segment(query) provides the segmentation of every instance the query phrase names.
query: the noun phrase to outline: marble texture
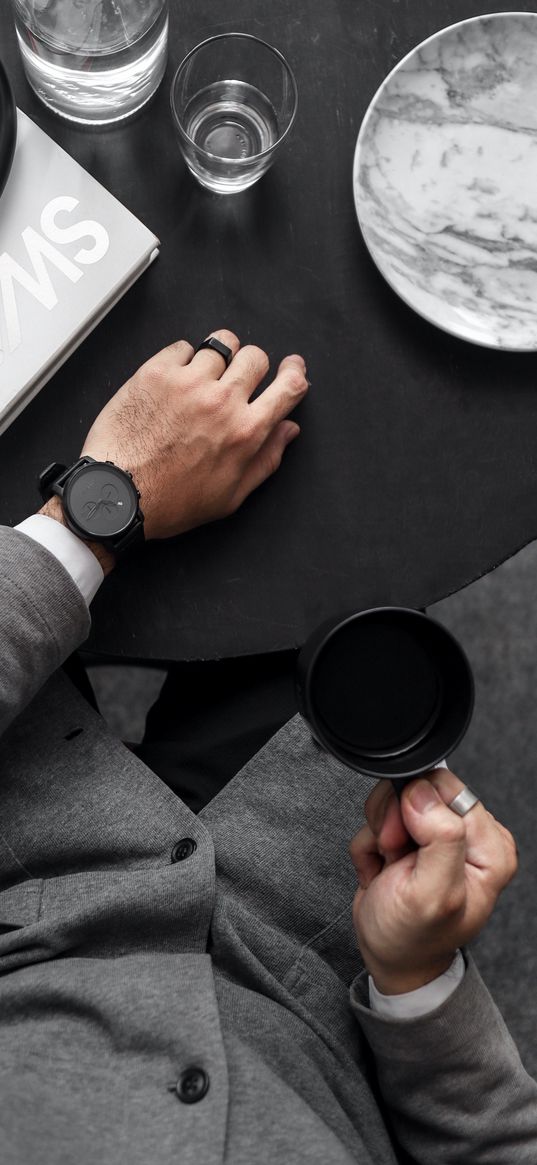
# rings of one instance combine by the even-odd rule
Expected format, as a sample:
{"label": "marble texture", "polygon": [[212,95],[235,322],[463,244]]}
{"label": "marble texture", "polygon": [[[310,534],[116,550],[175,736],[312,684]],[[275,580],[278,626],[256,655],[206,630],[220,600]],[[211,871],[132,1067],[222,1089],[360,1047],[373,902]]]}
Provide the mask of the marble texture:
{"label": "marble texture", "polygon": [[359,222],[367,247],[384,277],[405,302],[432,323],[464,339],[490,347],[525,351],[537,349],[537,13],[503,13],[465,21],[439,32],[410,53],[385,80],[368,109],[359,134],[354,161],[354,191]]}

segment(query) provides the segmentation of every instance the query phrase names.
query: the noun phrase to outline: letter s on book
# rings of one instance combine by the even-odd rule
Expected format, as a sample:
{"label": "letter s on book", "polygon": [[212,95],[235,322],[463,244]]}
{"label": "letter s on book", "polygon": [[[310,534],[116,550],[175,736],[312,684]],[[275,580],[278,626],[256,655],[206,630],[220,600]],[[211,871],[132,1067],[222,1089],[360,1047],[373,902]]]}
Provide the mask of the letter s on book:
{"label": "letter s on book", "polygon": [[109,249],[110,241],[108,233],[102,225],[93,220],[85,220],[69,226],[59,227],[55,220],[57,215],[61,212],[72,212],[79,204],[78,200],[69,196],[59,196],[49,202],[43,210],[40,221],[43,234],[52,242],[63,245],[88,237],[94,239],[94,245],[90,248],[82,248],[73,257],[75,261],[85,266],[99,262],[105,255]]}
{"label": "letter s on book", "polygon": [[[70,196],[60,196],[48,202],[40,216],[41,234],[28,225],[22,232],[22,238],[32,270],[28,271],[6,252],[0,255],[0,317],[4,316],[4,344],[0,341],[0,364],[3,363],[5,353],[11,353],[19,347],[22,341],[20,320],[15,291],[16,282],[44,307],[50,311],[58,304],[58,297],[45,261],[55,267],[74,284],[82,278],[84,273],[76,262],[83,266],[95,264],[105,256],[110,246],[109,234],[101,224],[92,220],[86,220],[64,227],[57,226],[56,217],[60,212],[71,213],[79,204],[78,200]],[[74,257],[74,261],[51,244],[66,245],[85,238],[93,239],[93,246],[80,249]]]}

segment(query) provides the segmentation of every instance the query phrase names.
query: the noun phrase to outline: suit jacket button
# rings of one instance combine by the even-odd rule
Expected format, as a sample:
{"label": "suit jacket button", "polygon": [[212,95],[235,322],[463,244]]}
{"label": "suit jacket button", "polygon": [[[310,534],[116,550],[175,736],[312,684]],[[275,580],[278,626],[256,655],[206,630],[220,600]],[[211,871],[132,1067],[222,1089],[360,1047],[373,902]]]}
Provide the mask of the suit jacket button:
{"label": "suit jacket button", "polygon": [[172,863],[178,862],[188,859],[194,853],[197,848],[197,844],[195,840],[191,838],[184,838],[177,842],[172,851],[171,858]]}
{"label": "suit jacket button", "polygon": [[209,1088],[209,1078],[207,1073],[202,1069],[193,1067],[186,1070],[181,1076],[177,1084],[177,1095],[182,1102],[188,1104],[192,1104],[201,1100],[206,1094]]}

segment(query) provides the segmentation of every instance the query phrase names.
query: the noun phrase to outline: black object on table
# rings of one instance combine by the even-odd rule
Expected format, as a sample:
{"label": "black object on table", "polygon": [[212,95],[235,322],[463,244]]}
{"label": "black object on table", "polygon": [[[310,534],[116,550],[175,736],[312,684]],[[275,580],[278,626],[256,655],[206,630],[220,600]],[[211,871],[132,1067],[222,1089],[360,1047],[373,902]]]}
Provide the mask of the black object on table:
{"label": "black object on table", "polygon": [[296,689],[299,709],[319,743],[347,766],[374,779],[390,778],[399,792],[411,780],[439,765],[460,743],[470,723],[474,701],[474,684],[469,662],[454,636],[435,620],[416,610],[391,606],[352,613],[344,618],[330,620],[311,634],[298,657]]}
{"label": "black object on table", "polygon": [[[183,335],[193,342],[220,325],[267,349],[274,367],[287,352],[304,353],[313,388],[295,415],[303,430],[276,476],[256,492],[235,516],[166,544],[152,544],[112,573],[94,602],[90,650],[120,659],[193,660],[289,650],[301,645],[315,626],[340,611],[392,604],[423,608],[488,571],[537,535],[537,357],[479,349],[445,334],[420,319],[393,294],[370,260],[356,224],[351,177],[355,141],[364,112],[383,77],[406,52],[441,26],[491,10],[491,4],[449,0],[440,8],[431,0],[384,0],[374,5],[357,5],[355,0],[313,0],[298,6],[283,1],[233,0],[217,18],[210,0],[171,2],[170,67],[155,100],[133,120],[105,130],[81,129],[58,120],[36,100],[24,78],[8,5],[0,9],[1,52],[19,105],[162,238],[162,255],[1,438],[0,521],[15,524],[39,505],[34,483],[39,470],[51,460],[73,461],[95,414],[125,378],[158,349]],[[228,30],[252,32],[283,50],[298,78],[300,112],[291,138],[262,182],[240,195],[218,196],[196,186],[178,153],[167,101],[173,70],[191,46],[214,33]]]}

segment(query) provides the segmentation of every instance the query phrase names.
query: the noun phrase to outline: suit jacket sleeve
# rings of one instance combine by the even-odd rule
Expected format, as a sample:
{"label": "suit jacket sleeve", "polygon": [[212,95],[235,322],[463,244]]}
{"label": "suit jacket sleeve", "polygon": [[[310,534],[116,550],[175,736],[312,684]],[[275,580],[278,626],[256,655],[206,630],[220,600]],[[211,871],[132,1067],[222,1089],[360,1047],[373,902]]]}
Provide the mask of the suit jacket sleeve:
{"label": "suit jacket sleeve", "polygon": [[537,1083],[527,1074],[503,1019],[484,984],[471,957],[466,955],[467,966],[464,978],[451,996],[437,1009],[425,1016],[410,1020],[385,1020],[367,1008],[367,975],[360,976],[351,987],[351,1005],[374,1055],[380,1088],[397,1141],[418,1165],[480,1165],[534,1165],[537,1161]]}
{"label": "suit jacket sleeve", "polygon": [[87,637],[90,629],[89,609],[72,578],[58,560],[42,546],[19,531],[0,526],[0,732],[4,732],[11,722],[30,701],[46,680]]}

